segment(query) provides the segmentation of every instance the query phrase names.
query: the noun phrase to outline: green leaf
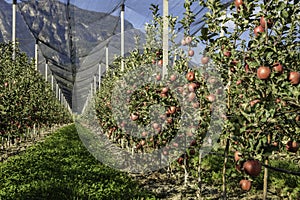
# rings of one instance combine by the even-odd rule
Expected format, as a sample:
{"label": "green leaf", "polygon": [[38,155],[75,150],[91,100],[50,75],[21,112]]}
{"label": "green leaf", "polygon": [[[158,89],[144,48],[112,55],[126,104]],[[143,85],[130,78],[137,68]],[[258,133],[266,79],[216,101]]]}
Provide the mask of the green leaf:
{"label": "green leaf", "polygon": [[282,13],[282,15],[285,19],[289,18],[289,14],[286,10],[282,10],[281,15]]}
{"label": "green leaf", "polygon": [[286,3],[284,2],[280,2],[278,6],[278,9],[276,10],[284,10],[286,7]]}

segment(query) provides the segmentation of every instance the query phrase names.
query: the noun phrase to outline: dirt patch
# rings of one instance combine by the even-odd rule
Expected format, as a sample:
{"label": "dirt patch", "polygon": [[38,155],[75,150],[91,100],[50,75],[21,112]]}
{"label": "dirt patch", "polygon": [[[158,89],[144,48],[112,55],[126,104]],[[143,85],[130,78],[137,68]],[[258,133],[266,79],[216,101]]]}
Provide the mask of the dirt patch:
{"label": "dirt patch", "polygon": [[142,188],[155,193],[157,198],[160,199],[183,200],[191,200],[208,199],[206,198],[213,199],[220,199],[220,193],[219,188],[206,185],[201,185],[201,188],[196,181],[189,180],[187,184],[184,183],[184,178],[180,178],[176,175],[180,174],[178,172],[174,172],[171,174],[164,170],[154,172],[147,174],[141,175],[134,174],[136,175],[130,175],[137,181],[138,181]]}

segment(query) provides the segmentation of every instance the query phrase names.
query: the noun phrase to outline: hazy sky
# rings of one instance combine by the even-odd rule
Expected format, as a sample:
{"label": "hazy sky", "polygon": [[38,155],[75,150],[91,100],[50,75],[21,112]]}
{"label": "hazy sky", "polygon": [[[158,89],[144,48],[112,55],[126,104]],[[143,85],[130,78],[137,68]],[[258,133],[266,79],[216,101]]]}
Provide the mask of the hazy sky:
{"label": "hazy sky", "polygon": [[[129,21],[137,28],[143,29],[146,22],[148,22],[152,19],[151,15],[150,6],[152,4],[160,4],[160,12],[161,12],[163,0],[127,0],[125,4],[126,5],[125,10],[125,18]],[[121,5],[122,0],[70,0],[70,3],[75,5],[83,9],[94,11],[103,12],[110,12],[115,7]],[[169,14],[175,16],[182,16],[184,9],[183,4],[184,0],[169,0]],[[112,15],[119,16],[119,9],[112,13]],[[11,0],[4,0],[10,3],[13,1]],[[65,3],[68,1],[66,0],[59,0]],[[21,0],[17,0],[17,2],[21,2]]]}
{"label": "hazy sky", "polygon": [[[139,0],[135,0],[130,2],[126,2],[125,15],[126,20],[130,21],[137,28],[143,29],[144,28],[143,24],[148,21],[151,20],[151,13],[149,9],[151,3],[156,3],[160,2],[162,0],[155,0],[150,2],[148,1]],[[120,1],[121,0],[97,0],[70,0],[70,3],[75,5],[83,9],[100,12],[109,12],[116,6],[117,6]],[[117,10],[111,14],[114,15],[119,16],[119,14],[120,10]],[[12,0],[4,0],[7,2],[12,4]],[[59,0],[62,2],[67,2],[67,0]],[[21,2],[22,1],[18,0],[17,2]]]}

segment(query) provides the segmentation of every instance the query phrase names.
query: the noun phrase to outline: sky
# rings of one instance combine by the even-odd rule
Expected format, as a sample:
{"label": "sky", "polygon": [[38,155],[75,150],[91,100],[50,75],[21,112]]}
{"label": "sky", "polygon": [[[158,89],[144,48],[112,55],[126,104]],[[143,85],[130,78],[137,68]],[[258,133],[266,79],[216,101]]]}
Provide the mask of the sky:
{"label": "sky", "polygon": [[[156,4],[160,4],[160,13],[162,16],[162,4],[163,0],[127,0],[125,4],[125,19],[133,24],[135,28],[142,30],[144,33],[144,24],[152,20],[152,14],[149,8],[150,8],[151,3]],[[120,5],[121,0],[70,0],[70,3],[75,5],[80,8],[87,10],[101,12],[110,12],[115,7]],[[184,0],[169,0],[169,15],[177,16],[181,19],[185,10],[183,4]],[[112,15],[119,16],[120,12],[120,9],[117,9],[115,12],[111,13]],[[184,36],[180,33],[178,37],[178,42]],[[66,4],[67,0],[58,0]],[[194,8],[197,8],[198,4],[193,4]],[[12,0],[4,0],[10,3],[12,3]],[[17,2],[21,2],[21,0],[17,0]],[[202,52],[202,49],[198,50]],[[196,54],[199,52],[195,52]]]}
{"label": "sky", "polygon": [[[133,24],[135,28],[142,29],[144,29],[144,24],[150,20],[151,20],[151,12],[149,11],[150,3],[146,4],[145,5],[145,1],[140,0],[134,2],[136,3],[132,4],[128,3],[128,7],[126,2],[125,13],[125,19],[129,21]],[[108,0],[103,1],[89,0],[70,0],[71,4],[73,4],[80,8],[87,10],[101,12],[107,12],[111,10],[113,6],[111,5],[117,5],[117,3],[121,1],[119,0],[112,0],[108,1]],[[111,15],[119,16],[119,10],[114,11]],[[12,4],[12,0],[4,0],[7,2]],[[62,2],[67,2],[67,0],[59,0]],[[144,10],[140,13],[139,10]],[[21,2],[22,1],[18,0],[17,2]]]}
{"label": "sky", "polygon": [[[156,4],[161,4],[160,10],[162,7],[162,0],[127,0],[125,4],[125,19],[132,23],[134,27],[140,29],[144,29],[144,24],[152,19],[150,8],[151,3]],[[120,4],[121,0],[70,0],[70,3],[75,5],[80,8],[87,10],[95,11],[100,12],[107,12],[112,10],[115,6]],[[169,0],[169,14],[172,15],[181,16],[184,11],[183,5],[183,1],[173,0]],[[116,10],[112,15],[119,16],[120,10]],[[12,0],[5,0],[7,2],[12,4]],[[66,3],[68,0],[59,0],[62,2]],[[21,2],[21,0],[17,0],[17,2]]]}

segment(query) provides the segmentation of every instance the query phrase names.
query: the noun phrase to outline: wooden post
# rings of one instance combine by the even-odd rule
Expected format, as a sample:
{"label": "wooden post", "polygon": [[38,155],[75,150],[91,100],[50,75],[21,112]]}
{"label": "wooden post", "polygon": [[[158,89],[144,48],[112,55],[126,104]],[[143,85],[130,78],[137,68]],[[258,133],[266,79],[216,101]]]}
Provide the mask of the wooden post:
{"label": "wooden post", "polygon": [[168,0],[163,0],[163,67],[162,76],[163,78],[166,74],[167,76],[167,66],[169,61],[168,54],[169,46],[168,48],[169,34],[169,28],[168,15],[169,9]]}
{"label": "wooden post", "polygon": [[[268,168],[266,167],[264,169],[264,174],[263,189],[263,200],[266,200],[267,199],[268,187],[268,176],[269,176],[268,172]],[[267,139],[267,143],[269,147],[271,144],[271,136],[272,138],[271,134],[268,134]],[[268,155],[265,159],[265,163],[263,163],[267,166],[269,165],[269,158]]]}

